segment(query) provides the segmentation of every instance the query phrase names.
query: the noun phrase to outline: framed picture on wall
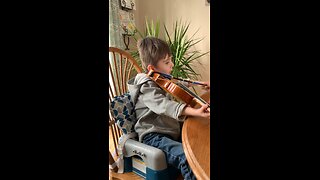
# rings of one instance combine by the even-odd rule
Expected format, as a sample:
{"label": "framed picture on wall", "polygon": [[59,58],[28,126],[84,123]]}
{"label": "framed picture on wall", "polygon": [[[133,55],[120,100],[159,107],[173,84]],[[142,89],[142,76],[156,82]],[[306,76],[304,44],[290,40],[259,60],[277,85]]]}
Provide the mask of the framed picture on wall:
{"label": "framed picture on wall", "polygon": [[120,0],[120,5],[123,10],[130,10],[134,9],[135,3],[131,0]]}

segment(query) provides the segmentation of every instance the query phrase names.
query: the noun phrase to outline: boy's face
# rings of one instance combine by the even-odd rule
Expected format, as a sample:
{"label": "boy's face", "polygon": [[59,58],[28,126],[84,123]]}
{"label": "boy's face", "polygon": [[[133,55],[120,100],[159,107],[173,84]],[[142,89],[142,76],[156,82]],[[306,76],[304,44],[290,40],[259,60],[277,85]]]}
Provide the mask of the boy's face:
{"label": "boy's face", "polygon": [[154,66],[154,68],[156,71],[168,74],[171,74],[172,69],[174,65],[172,61],[172,56],[167,55],[164,59],[159,60],[155,68]]}

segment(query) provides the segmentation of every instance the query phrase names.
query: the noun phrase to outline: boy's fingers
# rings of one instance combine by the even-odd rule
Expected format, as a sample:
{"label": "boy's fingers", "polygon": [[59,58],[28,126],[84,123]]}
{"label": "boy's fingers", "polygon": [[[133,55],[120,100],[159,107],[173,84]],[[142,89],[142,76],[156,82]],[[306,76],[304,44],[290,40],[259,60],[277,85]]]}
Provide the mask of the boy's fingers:
{"label": "boy's fingers", "polygon": [[207,104],[203,104],[202,107],[203,108],[207,108],[209,106]]}
{"label": "boy's fingers", "polygon": [[204,114],[204,117],[210,117],[210,112],[208,112]]}
{"label": "boy's fingers", "polygon": [[201,109],[204,110],[205,110],[209,107],[207,106],[209,105],[206,104],[202,105]]}

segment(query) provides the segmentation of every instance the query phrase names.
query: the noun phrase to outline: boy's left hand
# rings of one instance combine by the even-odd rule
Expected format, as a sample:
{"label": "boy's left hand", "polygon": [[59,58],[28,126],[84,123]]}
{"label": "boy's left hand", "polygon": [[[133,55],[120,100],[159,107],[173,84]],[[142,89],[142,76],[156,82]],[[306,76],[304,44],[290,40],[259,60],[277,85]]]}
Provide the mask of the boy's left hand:
{"label": "boy's left hand", "polygon": [[202,88],[208,91],[210,91],[210,81],[206,81],[208,82],[201,82],[201,83],[206,85],[207,86],[202,86]]}
{"label": "boy's left hand", "polygon": [[205,105],[203,105],[198,109],[196,111],[196,116],[202,117],[206,117],[204,118],[210,117],[210,111],[207,110],[208,106],[206,103]]}

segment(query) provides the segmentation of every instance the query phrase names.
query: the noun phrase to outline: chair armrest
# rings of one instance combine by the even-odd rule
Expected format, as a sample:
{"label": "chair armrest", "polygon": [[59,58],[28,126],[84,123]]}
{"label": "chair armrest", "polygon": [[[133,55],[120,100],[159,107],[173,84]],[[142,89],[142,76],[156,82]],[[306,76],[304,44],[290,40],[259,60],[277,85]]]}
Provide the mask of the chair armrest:
{"label": "chair armrest", "polygon": [[163,151],[159,149],[142,143],[138,141],[132,139],[128,139],[125,144],[125,151],[124,156],[126,157],[130,157],[136,155],[137,155],[142,158],[148,168],[159,171],[159,170],[163,170],[167,168],[167,164],[165,155]]}

